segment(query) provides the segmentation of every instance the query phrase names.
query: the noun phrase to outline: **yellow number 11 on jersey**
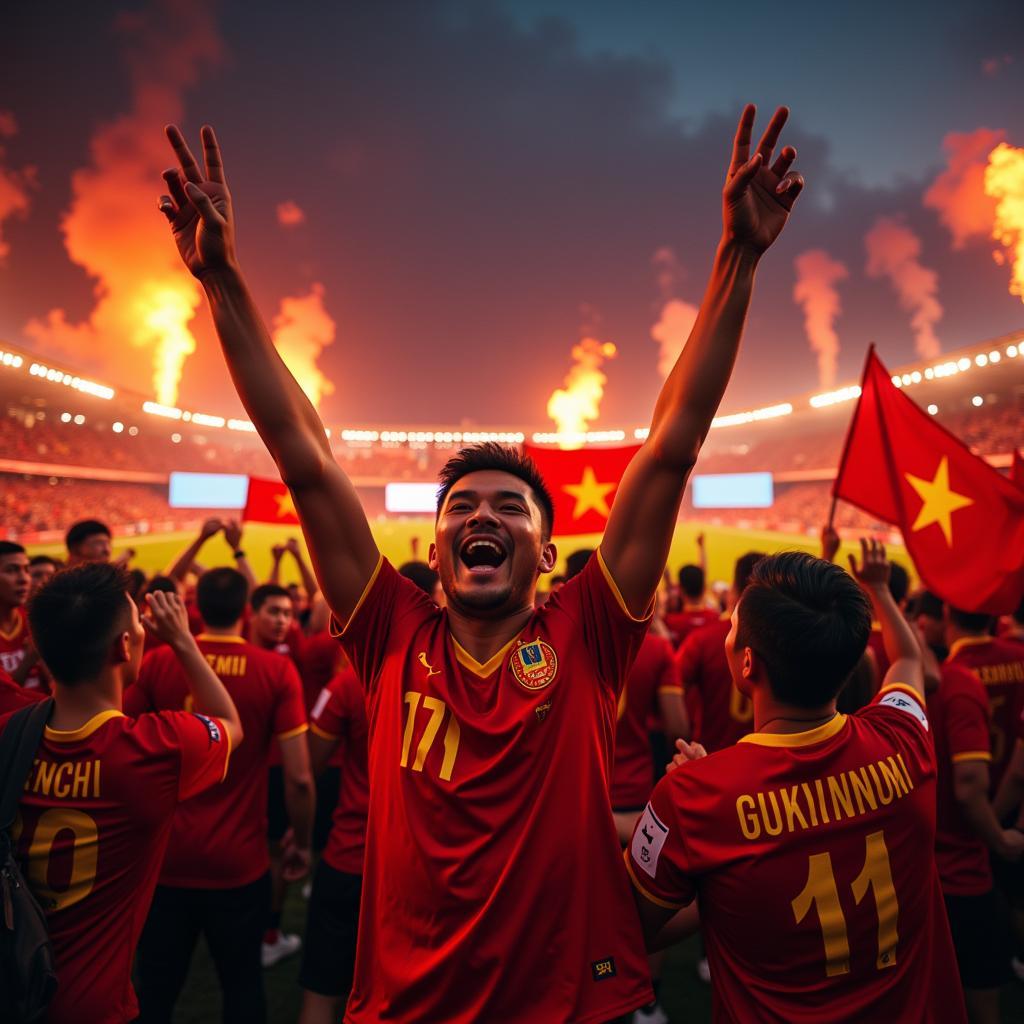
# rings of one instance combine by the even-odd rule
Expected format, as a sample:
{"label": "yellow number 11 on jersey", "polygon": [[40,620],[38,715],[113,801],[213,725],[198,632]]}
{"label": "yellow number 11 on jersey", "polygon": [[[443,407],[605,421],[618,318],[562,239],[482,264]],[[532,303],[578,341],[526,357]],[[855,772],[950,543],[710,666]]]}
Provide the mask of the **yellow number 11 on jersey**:
{"label": "yellow number 11 on jersey", "polygon": [[[830,854],[826,852],[809,856],[808,881],[803,890],[791,903],[797,925],[802,922],[812,905],[816,906],[824,943],[827,978],[850,972],[850,953],[846,922],[841,905]],[[856,903],[860,905],[870,887],[873,891],[878,919],[878,952],[875,967],[882,969],[894,966],[896,961],[898,902],[893,882],[889,857],[883,831],[867,835],[864,868],[850,885]]]}
{"label": "yellow number 11 on jersey", "polygon": [[[403,768],[408,767],[417,714],[422,698],[422,707],[431,713],[418,744],[412,765],[412,771],[422,771],[427,756],[436,738],[448,710],[445,702],[435,697],[427,696],[415,691],[407,691],[405,695],[405,702],[408,706],[400,764]],[[439,775],[442,780],[451,781],[460,739],[460,726],[454,714],[450,712],[448,725],[443,740],[444,754]]]}

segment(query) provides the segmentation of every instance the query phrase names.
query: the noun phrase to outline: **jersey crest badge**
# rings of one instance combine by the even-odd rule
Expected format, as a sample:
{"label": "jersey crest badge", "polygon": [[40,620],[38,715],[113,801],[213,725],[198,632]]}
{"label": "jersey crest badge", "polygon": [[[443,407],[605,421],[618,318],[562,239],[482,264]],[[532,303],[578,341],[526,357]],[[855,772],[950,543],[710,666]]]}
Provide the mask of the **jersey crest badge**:
{"label": "jersey crest badge", "polygon": [[552,682],[557,672],[558,662],[554,649],[547,643],[538,638],[531,642],[519,644],[511,655],[510,666],[517,681],[527,690],[534,691],[542,689]]}

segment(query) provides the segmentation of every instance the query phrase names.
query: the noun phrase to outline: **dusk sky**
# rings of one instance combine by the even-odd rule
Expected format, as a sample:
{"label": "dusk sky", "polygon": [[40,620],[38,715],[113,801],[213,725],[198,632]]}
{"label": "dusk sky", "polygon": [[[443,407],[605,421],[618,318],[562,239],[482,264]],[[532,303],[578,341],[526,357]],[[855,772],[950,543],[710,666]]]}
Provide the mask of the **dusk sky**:
{"label": "dusk sky", "polygon": [[[238,410],[201,297],[181,268],[156,204],[170,159],[161,124],[177,119],[195,144],[203,121],[217,127],[237,214],[240,258],[283,348],[327,379],[319,406],[331,425],[472,424],[550,428],[546,402],[573,366],[573,346],[584,337],[615,344],[595,428],[646,424],[659,386],[659,337],[672,337],[701,295],[720,224],[720,191],[736,119],[745,101],[759,104],[758,130],[780,102],[793,110],[783,141],[796,145],[807,187],[783,236],[761,267],[740,363],[722,409],[749,408],[856,377],[870,341],[893,367],[1024,327],[1022,299],[1010,292],[1012,253],[991,239],[996,198],[981,186],[990,154],[1000,142],[1024,148],[1024,6],[1019,2],[713,4],[643,0],[437,0],[272,4],[235,1],[7,5],[0,29],[0,339],[155,396],[154,362],[179,379],[178,404],[232,415]],[[1024,208],[1023,163],[1013,197]]]}

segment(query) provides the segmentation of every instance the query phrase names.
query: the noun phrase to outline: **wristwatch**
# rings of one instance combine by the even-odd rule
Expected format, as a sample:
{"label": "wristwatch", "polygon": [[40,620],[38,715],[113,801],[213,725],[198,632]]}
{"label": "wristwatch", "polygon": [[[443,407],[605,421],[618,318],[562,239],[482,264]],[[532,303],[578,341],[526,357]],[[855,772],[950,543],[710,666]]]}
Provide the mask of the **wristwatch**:
{"label": "wristwatch", "polygon": [[233,553],[233,557],[237,560],[245,557],[245,552],[241,549],[236,549]]}

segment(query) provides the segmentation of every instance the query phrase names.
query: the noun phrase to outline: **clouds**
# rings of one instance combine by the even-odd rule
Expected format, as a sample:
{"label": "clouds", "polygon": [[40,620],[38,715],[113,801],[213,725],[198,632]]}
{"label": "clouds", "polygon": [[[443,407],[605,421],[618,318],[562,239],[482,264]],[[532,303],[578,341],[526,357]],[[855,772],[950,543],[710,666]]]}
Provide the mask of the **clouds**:
{"label": "clouds", "polygon": [[18,129],[17,120],[12,112],[0,109],[0,267],[4,264],[10,252],[10,246],[5,240],[2,232],[4,221],[13,217],[24,218],[28,213],[31,201],[31,193],[38,185],[36,171],[31,165],[17,168],[7,166],[7,156],[2,141],[16,136]]}

